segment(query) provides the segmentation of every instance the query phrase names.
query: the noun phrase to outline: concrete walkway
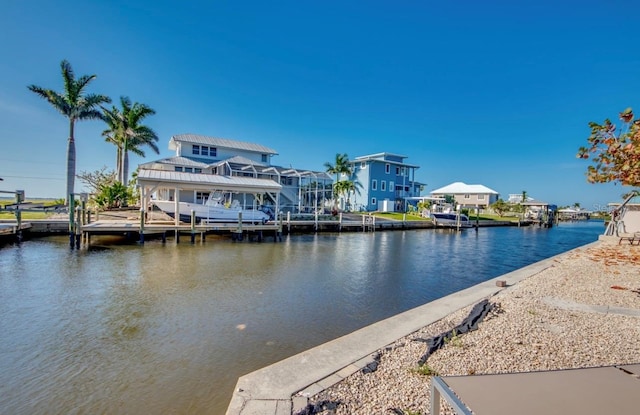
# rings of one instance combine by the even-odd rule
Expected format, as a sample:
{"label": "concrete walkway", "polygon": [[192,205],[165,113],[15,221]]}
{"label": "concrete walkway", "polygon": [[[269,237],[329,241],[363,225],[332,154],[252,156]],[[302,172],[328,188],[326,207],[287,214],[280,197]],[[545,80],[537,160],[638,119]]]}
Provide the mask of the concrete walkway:
{"label": "concrete walkway", "polygon": [[373,362],[373,354],[391,343],[443,318],[460,309],[478,302],[504,289],[497,286],[497,280],[504,281],[508,287],[553,265],[555,256],[447,296],[371,325],[246,375],[239,378],[226,414],[231,415],[290,415],[305,408],[308,403],[308,398],[335,384]]}

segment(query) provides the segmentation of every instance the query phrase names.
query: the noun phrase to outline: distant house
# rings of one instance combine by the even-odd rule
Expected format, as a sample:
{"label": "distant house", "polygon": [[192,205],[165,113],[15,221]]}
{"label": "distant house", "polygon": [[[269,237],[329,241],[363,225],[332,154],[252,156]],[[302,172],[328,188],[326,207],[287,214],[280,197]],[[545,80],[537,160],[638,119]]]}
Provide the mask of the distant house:
{"label": "distant house", "polygon": [[212,191],[217,191],[226,195],[225,200],[229,202],[236,200],[242,204],[265,204],[277,207],[279,211],[292,211],[296,212],[309,211],[325,205],[332,197],[332,177],[325,172],[272,165],[272,157],[278,155],[276,151],[260,144],[192,134],[182,134],[171,137],[168,149],[176,151],[175,156],[155,161],[139,164],[137,178],[141,191],[144,206],[148,206],[149,197],[153,194],[157,199],[202,203]]}
{"label": "distant house", "polygon": [[499,193],[483,185],[477,184],[469,185],[462,182],[455,182],[453,183],[430,192],[431,195],[435,197],[444,197],[448,196],[453,197],[456,203],[462,206],[485,208],[497,201],[499,196]]}
{"label": "distant house", "polygon": [[525,194],[525,200],[523,200],[523,195],[522,193],[519,193],[515,194],[509,194],[509,196],[506,201],[507,203],[518,204],[523,202],[532,201],[535,200]]}
{"label": "distant house", "polygon": [[374,154],[357,157],[350,161],[352,172],[351,180],[357,183],[359,194],[356,195],[351,208],[355,210],[374,211],[406,211],[406,198],[410,197],[419,196],[424,185],[415,180],[415,172],[420,166],[405,163],[406,156],[383,152]]}

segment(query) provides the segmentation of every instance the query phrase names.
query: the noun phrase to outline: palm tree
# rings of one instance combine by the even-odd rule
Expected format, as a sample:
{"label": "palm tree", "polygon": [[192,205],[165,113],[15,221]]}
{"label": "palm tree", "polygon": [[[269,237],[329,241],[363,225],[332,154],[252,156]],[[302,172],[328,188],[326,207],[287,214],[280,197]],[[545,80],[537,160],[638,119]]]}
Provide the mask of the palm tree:
{"label": "palm tree", "polygon": [[101,119],[103,114],[95,108],[101,104],[111,102],[110,98],[104,95],[96,94],[89,94],[85,93],[85,89],[91,81],[95,79],[97,75],[84,75],[76,79],[72,67],[68,61],[64,60],[61,63],[62,74],[64,85],[64,91],[60,93],[52,90],[43,88],[35,85],[29,85],[28,89],[40,96],[47,101],[57,110],[69,120],[69,133],[67,151],[67,182],[65,199],[68,203],[68,199],[74,191],[74,185],[76,165],[76,156],[74,131],[76,121],[92,119]]}
{"label": "palm tree", "polygon": [[351,206],[350,198],[353,193],[354,196],[354,204],[356,196],[361,194],[360,190],[363,188],[360,182],[356,180],[348,180],[344,182],[343,189],[346,196],[346,205]]}
{"label": "palm tree", "polygon": [[527,200],[527,192],[528,191],[524,190],[522,192],[522,203],[526,202]]}
{"label": "palm tree", "polygon": [[352,171],[348,156],[346,153],[341,154],[337,152],[334,164],[327,162],[324,163],[324,168],[325,166],[327,172],[331,174],[336,174],[336,182],[340,181],[339,180],[339,175],[342,174],[349,176],[351,175]]}
{"label": "palm tree", "polygon": [[338,153],[336,155],[334,165],[330,162],[325,162],[324,165],[328,173],[336,175],[336,180],[334,184],[334,201],[337,206],[337,200],[340,195],[342,190],[339,178],[342,173],[348,176],[352,175],[352,168],[349,162],[348,154],[344,153],[342,154]]}
{"label": "palm tree", "polygon": [[156,143],[159,139],[154,130],[147,126],[139,123],[148,116],[155,114],[154,110],[145,104],[135,103],[132,104],[129,98],[124,96],[120,98],[121,110],[114,106],[110,109],[102,107],[103,111],[103,117],[108,127],[102,134],[106,141],[116,145],[117,149],[116,166],[118,178],[123,185],[127,186],[128,170],[128,151],[143,157],[146,154],[139,148],[143,146],[148,146],[158,154],[160,153]]}

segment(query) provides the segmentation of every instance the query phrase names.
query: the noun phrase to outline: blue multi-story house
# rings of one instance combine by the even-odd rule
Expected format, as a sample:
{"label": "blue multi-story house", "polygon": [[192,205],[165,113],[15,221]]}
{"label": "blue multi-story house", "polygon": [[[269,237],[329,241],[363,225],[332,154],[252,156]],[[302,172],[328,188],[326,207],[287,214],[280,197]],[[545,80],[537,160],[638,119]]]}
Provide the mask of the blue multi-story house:
{"label": "blue multi-story house", "polygon": [[424,189],[424,185],[415,180],[415,172],[420,166],[405,163],[406,156],[383,152],[385,153],[380,153],[356,157],[349,162],[352,170],[351,180],[355,183],[358,190],[353,200],[348,200],[353,205],[348,207],[343,199],[343,207],[347,209],[370,211],[383,211],[387,212],[398,211],[405,211],[407,207],[407,198],[420,196],[420,192]]}

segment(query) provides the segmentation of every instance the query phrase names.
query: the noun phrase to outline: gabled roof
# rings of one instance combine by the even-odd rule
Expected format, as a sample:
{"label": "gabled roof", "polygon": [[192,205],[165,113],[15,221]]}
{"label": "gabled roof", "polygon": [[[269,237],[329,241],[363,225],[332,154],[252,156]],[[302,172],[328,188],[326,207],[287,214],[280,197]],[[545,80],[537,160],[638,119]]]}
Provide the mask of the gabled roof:
{"label": "gabled roof", "polygon": [[456,182],[430,192],[432,194],[448,194],[452,195],[459,194],[497,194],[499,193],[483,185],[477,184],[469,185],[462,182]]}
{"label": "gabled roof", "polygon": [[176,150],[177,146],[176,145],[177,142],[184,142],[201,145],[248,151],[264,154],[269,154],[273,155],[278,154],[275,150],[259,144],[220,138],[206,136],[193,134],[179,134],[171,137],[169,144],[169,150]]}
{"label": "gabled roof", "polygon": [[250,165],[262,167],[267,167],[268,164],[255,161],[242,156],[236,156],[210,164],[214,166],[219,166],[228,163],[246,165]]}

